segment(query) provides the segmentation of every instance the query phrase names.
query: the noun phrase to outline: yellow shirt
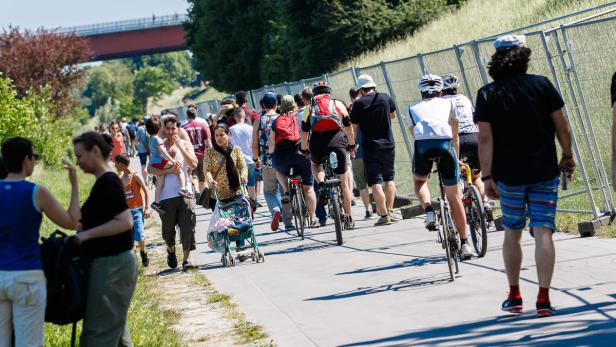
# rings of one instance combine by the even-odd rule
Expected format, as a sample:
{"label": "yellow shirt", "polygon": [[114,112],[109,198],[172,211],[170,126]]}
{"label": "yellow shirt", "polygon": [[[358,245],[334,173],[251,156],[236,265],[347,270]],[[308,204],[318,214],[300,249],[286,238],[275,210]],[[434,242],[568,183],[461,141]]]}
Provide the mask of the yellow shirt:
{"label": "yellow shirt", "polygon": [[[231,198],[241,193],[241,188],[239,188],[234,192],[230,187],[228,176],[225,163],[225,157],[213,148],[205,149],[203,162],[206,179],[208,185],[213,181],[217,182],[218,186],[216,190],[219,199],[223,200]],[[231,153],[231,157],[234,163],[240,179],[247,179],[248,175],[248,171],[242,151],[240,147],[234,146]]]}

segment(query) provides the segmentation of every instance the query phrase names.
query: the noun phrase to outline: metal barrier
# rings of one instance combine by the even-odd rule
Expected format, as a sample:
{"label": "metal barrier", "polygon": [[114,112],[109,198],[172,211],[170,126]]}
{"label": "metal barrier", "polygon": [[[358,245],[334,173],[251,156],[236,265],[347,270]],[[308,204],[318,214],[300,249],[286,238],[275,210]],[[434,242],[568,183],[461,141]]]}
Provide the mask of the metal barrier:
{"label": "metal barrier", "polygon": [[[611,76],[616,68],[616,9],[616,1],[573,14],[554,19],[572,18],[583,13],[597,12],[589,16],[558,27],[546,28],[548,21],[535,24],[507,33],[526,33],[528,45],[532,51],[529,73],[547,76],[560,92],[565,101],[565,115],[573,134],[573,147],[578,168],[571,191],[559,192],[561,201],[559,211],[592,215],[593,219],[616,212],[609,173],[611,144],[611,117],[609,87]],[[281,94],[295,94],[318,81],[326,80],[331,84],[333,97],[344,100],[348,98],[348,89],[354,86],[358,75],[369,74],[377,85],[377,91],[387,91],[396,103],[396,118],[391,122],[396,146],[396,185],[400,193],[410,195],[413,190],[411,168],[413,152],[413,142],[408,133],[406,116],[408,107],[421,99],[417,84],[420,76],[426,73],[441,74],[449,73],[457,75],[461,81],[460,91],[474,101],[477,90],[491,81],[486,65],[494,51],[492,46],[496,35],[456,45],[450,48],[366,67],[353,67],[334,73],[294,82],[264,87],[250,92],[253,107],[257,108],[256,102],[269,90]],[[530,27],[536,30],[529,32]]]}

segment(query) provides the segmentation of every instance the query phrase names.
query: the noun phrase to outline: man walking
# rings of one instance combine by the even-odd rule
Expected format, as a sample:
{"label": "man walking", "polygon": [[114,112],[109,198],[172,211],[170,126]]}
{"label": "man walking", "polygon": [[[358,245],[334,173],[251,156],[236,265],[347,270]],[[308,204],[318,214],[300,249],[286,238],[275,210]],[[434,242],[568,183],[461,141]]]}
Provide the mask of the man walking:
{"label": "man walking", "polygon": [[181,127],[187,132],[187,133],[193,146],[194,151],[197,161],[197,167],[192,171],[193,178],[197,177],[198,183],[198,193],[201,193],[205,187],[205,175],[203,165],[203,160],[205,149],[212,146],[210,129],[207,125],[197,120],[197,108],[188,108],[186,112],[188,122]]}
{"label": "man walking", "polygon": [[253,158],[252,143],[253,127],[245,123],[246,115],[243,107],[236,107],[232,112],[233,117],[235,118],[236,124],[230,127],[232,145],[240,147],[243,153],[248,169],[248,174],[247,185],[249,197],[256,203],[256,193],[255,164]]}
{"label": "man walking", "polygon": [[[575,165],[572,154],[572,143],[571,134],[562,110],[564,101],[547,77],[527,74],[531,51],[527,46],[525,35],[509,35],[498,38],[494,44],[496,51],[488,65],[490,75],[495,81],[479,89],[477,96],[475,120],[479,127],[479,152],[486,193],[491,199],[500,197],[505,231],[503,255],[510,290],[508,298],[502,303],[502,310],[513,313],[521,313],[523,309],[519,281],[522,258],[521,237],[526,224],[526,214],[530,219],[529,227],[535,240],[535,256],[539,286],[536,307],[538,316],[546,316],[555,313],[548,295],[555,262],[555,252],[552,235],[556,228],[555,223],[559,177],[561,170],[571,179]],[[555,135],[561,147],[562,155],[559,163],[557,159]],[[520,139],[520,129],[523,125],[524,138]]]}
{"label": "man walking", "polygon": [[360,130],[362,135],[362,145],[367,185],[371,187],[377,208],[377,212],[380,217],[374,226],[387,225],[398,221],[393,212],[393,205],[396,193],[394,180],[395,172],[394,164],[395,158],[395,145],[391,125],[391,121],[395,116],[396,107],[392,99],[387,94],[378,92],[371,76],[367,75],[360,75],[356,87],[362,96],[352,104],[351,119],[355,131]]}

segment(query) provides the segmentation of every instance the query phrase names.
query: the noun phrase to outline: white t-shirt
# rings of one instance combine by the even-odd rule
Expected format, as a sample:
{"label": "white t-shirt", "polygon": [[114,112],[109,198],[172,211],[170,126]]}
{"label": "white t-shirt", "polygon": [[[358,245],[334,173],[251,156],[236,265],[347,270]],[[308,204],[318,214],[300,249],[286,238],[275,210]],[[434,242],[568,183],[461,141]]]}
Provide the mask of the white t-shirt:
{"label": "white t-shirt", "polygon": [[245,123],[240,124],[236,124],[230,127],[231,137],[231,145],[237,146],[241,148],[246,162],[246,164],[254,164],[253,158],[252,147],[252,143],[253,127]]}
{"label": "white t-shirt", "polygon": [[[174,174],[166,174],[164,180],[164,185],[160,197],[161,201],[173,198],[180,196],[179,191],[180,186],[179,181],[178,175]],[[186,187],[189,191],[193,192],[192,189],[192,184],[189,184],[190,180],[188,173],[188,169],[186,165],[181,151],[177,147],[174,158],[181,165],[182,175],[184,175],[185,182],[187,182]]]}
{"label": "white t-shirt", "polygon": [[416,104],[409,107],[407,115],[407,124],[414,126],[413,133],[415,140],[440,139],[453,139],[452,129],[449,123],[451,117],[454,117],[452,110],[452,102],[448,99],[437,97],[420,101]]}
{"label": "white t-shirt", "polygon": [[474,108],[470,100],[465,96],[461,94],[451,95],[443,96],[443,98],[451,101],[455,106],[454,110],[456,117],[458,121],[458,134],[464,134],[480,132],[477,126],[474,122],[473,116],[474,112]]}

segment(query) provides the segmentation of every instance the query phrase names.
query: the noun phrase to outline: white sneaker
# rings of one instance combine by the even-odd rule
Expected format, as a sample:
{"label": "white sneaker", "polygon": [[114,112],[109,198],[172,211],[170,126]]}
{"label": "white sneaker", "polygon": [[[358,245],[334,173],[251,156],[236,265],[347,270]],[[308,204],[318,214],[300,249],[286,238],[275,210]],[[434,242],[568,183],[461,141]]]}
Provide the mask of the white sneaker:
{"label": "white sneaker", "polygon": [[436,214],[434,211],[431,211],[426,213],[426,217],[424,221],[424,222],[426,229],[430,230],[431,231],[435,231],[437,227]]}
{"label": "white sneaker", "polygon": [[474,255],[474,254],[471,247],[468,243],[464,244],[463,244],[461,248],[461,252],[464,259],[471,259]]}

